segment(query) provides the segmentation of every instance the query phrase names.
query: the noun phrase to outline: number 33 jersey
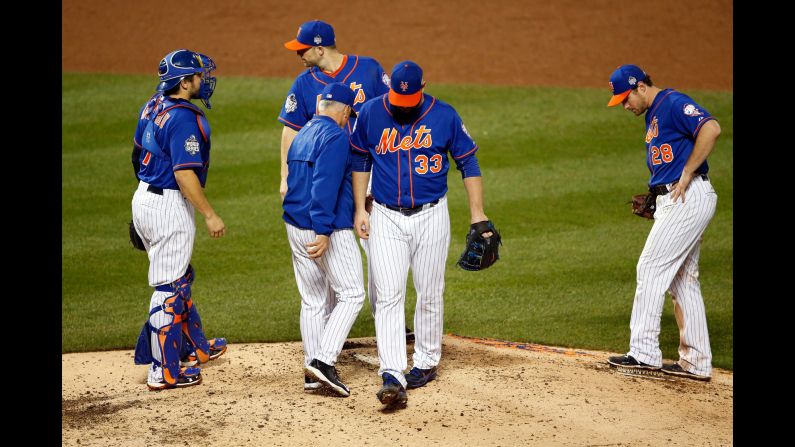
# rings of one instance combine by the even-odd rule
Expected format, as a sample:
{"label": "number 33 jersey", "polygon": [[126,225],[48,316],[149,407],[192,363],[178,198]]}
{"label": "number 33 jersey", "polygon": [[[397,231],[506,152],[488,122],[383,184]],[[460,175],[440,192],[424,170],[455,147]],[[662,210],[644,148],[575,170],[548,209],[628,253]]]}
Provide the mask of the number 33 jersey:
{"label": "number 33 jersey", "polygon": [[353,155],[353,171],[366,172],[372,167],[372,193],[376,201],[391,206],[413,208],[443,197],[447,193],[448,153],[452,157],[463,177],[481,176],[475,153],[479,149],[469,134],[457,112],[449,105],[428,94],[423,94],[424,100],[414,120],[402,126],[394,120],[386,95],[375,98],[362,106],[351,136],[351,144]]}

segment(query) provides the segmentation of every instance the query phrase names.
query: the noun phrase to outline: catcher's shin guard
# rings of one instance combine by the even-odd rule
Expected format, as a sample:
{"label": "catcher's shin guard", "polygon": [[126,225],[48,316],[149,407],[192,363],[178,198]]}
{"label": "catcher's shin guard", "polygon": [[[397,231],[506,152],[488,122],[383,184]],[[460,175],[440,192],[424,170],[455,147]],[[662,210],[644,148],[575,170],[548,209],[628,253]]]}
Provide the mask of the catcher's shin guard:
{"label": "catcher's shin guard", "polygon": [[[153,306],[150,311],[149,319],[147,323],[151,332],[152,340],[157,342],[151,343],[151,354],[152,362],[156,366],[162,367],[163,373],[163,380],[170,385],[176,385],[180,372],[180,358],[182,342],[182,324],[185,305],[180,293],[166,295],[160,306],[155,303],[160,300],[153,297]],[[154,293],[163,295],[163,292],[158,291]]]}
{"label": "catcher's shin guard", "polygon": [[[209,361],[210,357],[210,345],[204,334],[200,316],[196,307],[192,302],[191,287],[194,277],[192,268],[190,265],[185,275],[173,283],[175,290],[181,295],[184,300],[185,304],[182,317],[183,321],[181,328],[182,334],[187,338],[185,345],[192,345],[199,363],[205,363]],[[187,347],[180,346],[180,351],[185,351]]]}

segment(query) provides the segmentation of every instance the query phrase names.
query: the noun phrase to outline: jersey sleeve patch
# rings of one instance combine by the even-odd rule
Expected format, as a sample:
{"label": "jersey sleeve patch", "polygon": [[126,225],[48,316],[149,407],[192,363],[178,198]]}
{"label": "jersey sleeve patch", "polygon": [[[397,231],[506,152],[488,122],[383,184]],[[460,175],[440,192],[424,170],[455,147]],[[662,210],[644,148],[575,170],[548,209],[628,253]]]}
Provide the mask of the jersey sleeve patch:
{"label": "jersey sleeve patch", "polygon": [[287,96],[285,103],[285,111],[288,113],[292,113],[296,111],[298,107],[298,104],[295,93],[292,93]]}
{"label": "jersey sleeve patch", "polygon": [[695,117],[704,115],[702,114],[704,113],[700,111],[696,105],[688,103],[683,108],[683,113],[687,116]]}
{"label": "jersey sleeve patch", "polygon": [[200,149],[198,140],[195,135],[191,134],[185,141],[184,145],[185,151],[192,156],[198,153]]}

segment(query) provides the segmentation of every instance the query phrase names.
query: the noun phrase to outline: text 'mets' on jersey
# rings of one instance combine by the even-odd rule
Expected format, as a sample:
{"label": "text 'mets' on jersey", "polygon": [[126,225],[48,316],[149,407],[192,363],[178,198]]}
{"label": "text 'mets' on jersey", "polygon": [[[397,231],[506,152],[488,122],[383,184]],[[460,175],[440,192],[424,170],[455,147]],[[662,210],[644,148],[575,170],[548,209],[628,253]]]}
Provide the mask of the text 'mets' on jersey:
{"label": "text 'mets' on jersey", "polygon": [[134,144],[142,149],[139,160],[140,164],[138,178],[151,185],[165,189],[179,189],[173,172],[182,169],[194,169],[203,187],[206,182],[210,159],[210,125],[203,111],[198,107],[186,100],[173,98],[157,94],[150,99],[141,109],[134,137]]}
{"label": "text 'mets' on jersey", "polygon": [[412,208],[440,199],[447,193],[447,174],[449,167],[448,152],[464,178],[482,175],[475,154],[478,148],[466,129],[458,113],[449,105],[428,94],[423,94],[424,101],[420,106],[418,117],[413,123],[402,125],[395,121],[390,111],[387,95],[366,103],[361,110],[351,136],[351,147],[353,155],[353,170],[359,172],[369,172],[372,165],[372,193],[376,201],[387,205]]}
{"label": "text 'mets' on jersey", "polygon": [[316,234],[329,235],[336,229],[353,228],[353,204],[350,143],[348,133],[337,125],[333,119],[324,115],[317,115],[312,119],[299,131],[289,149],[287,159],[290,174],[288,178],[288,189],[283,202],[283,220],[297,228],[314,230]]}
{"label": "text 'mets' on jersey", "polygon": [[[389,77],[377,61],[366,56],[350,55],[345,55],[343,62],[336,72],[330,74],[324,72],[316,67],[311,67],[299,75],[294,82],[282,107],[278,120],[287,126],[297,131],[301,129],[313,116],[316,112],[321,92],[326,85],[333,82],[340,82],[350,87],[356,94],[353,109],[358,113],[364,103],[389,91]],[[351,119],[346,129],[350,132],[356,120]]]}
{"label": "text 'mets' on jersey", "polygon": [[[646,126],[647,165],[651,174],[649,185],[653,186],[671,183],[679,179],[685,165],[693,150],[695,140],[703,125],[707,122],[715,119],[710,113],[695,102],[689,96],[671,89],[665,89],[658,93],[645,116]],[[709,169],[706,159],[696,170],[696,174],[706,174]]]}

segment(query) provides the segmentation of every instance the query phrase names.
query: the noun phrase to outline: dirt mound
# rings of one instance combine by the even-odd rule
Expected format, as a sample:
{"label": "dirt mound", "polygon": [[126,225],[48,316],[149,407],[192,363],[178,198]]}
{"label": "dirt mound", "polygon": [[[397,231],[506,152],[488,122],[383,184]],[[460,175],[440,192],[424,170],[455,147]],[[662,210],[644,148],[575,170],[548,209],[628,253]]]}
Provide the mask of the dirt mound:
{"label": "dirt mound", "polygon": [[604,361],[610,353],[565,349],[445,335],[443,342],[443,356],[438,378],[425,387],[410,391],[406,409],[384,410],[374,395],[381,385],[378,375],[378,360],[374,338],[357,338],[341,354],[336,368],[352,392],[349,398],[337,397],[326,391],[303,391],[301,342],[264,344],[232,344],[225,356],[203,367],[204,383],[190,388],[152,392],[145,387],[147,366],[134,366],[132,350],[67,354],[62,359],[62,433],[64,445],[184,445],[193,444],[226,446],[231,445],[423,445],[475,446],[520,445],[665,445],[731,445],[733,430],[733,374],[715,369],[712,381],[706,383],[669,377],[637,377],[621,375]]}

